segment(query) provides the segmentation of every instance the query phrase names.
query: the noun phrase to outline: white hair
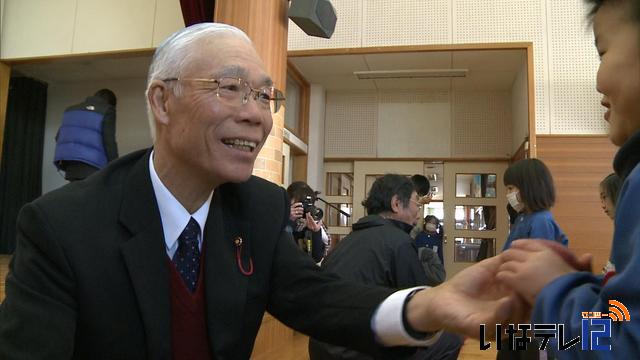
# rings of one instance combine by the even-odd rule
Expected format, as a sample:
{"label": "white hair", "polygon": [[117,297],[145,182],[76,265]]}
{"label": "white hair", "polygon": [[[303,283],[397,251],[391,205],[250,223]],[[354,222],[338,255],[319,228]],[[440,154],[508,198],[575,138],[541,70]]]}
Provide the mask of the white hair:
{"label": "white hair", "polygon": [[[232,37],[243,40],[252,45],[250,38],[241,30],[231,25],[219,23],[199,23],[180,30],[174,33],[161,43],[156,50],[152,59],[149,69],[145,94],[147,109],[147,114],[152,138],[155,142],[155,137],[156,133],[154,116],[148,98],[150,84],[155,80],[161,80],[171,78],[180,78],[181,72],[190,61],[191,47],[201,39],[213,36],[220,38],[225,37]],[[177,83],[173,88],[176,95],[180,96],[180,88]]]}

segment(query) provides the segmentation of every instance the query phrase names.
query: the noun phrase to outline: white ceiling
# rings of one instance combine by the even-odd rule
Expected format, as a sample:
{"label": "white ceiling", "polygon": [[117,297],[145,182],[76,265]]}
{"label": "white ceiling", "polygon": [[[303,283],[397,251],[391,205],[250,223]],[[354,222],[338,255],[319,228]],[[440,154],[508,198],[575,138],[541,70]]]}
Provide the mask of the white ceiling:
{"label": "white ceiling", "polygon": [[[293,57],[289,59],[310,83],[319,84],[328,90],[390,89],[465,90],[510,90],[518,71],[526,62],[525,50],[490,50],[444,51],[351,55],[316,56],[310,57]],[[17,64],[11,69],[51,84],[90,81],[146,78],[151,55],[133,55],[128,57],[79,59],[72,58],[40,63]],[[466,78],[399,79],[359,80],[353,75],[353,71],[382,70],[408,70],[411,69],[469,69]]]}
{"label": "white ceiling", "polygon": [[[302,57],[290,57],[289,59],[310,83],[319,84],[328,90],[391,89],[413,89],[446,90],[452,89],[465,90],[510,90],[518,72],[526,62],[525,49],[507,50],[436,51],[376,54],[342,55]],[[358,80],[353,71],[394,70],[409,70],[412,69],[469,69],[466,78],[399,79],[367,80]]]}

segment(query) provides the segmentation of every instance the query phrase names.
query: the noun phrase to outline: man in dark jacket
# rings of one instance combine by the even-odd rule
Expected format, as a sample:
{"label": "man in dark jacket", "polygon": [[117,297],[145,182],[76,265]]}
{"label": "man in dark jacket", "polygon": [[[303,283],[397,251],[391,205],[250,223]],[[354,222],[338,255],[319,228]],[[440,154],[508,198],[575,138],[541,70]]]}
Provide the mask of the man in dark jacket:
{"label": "man in dark jacket", "polygon": [[65,179],[69,181],[81,180],[104,167],[110,162],[118,157],[118,151],[115,137],[116,107],[117,100],[115,95],[110,89],[101,89],[81,103],[69,107],[65,110],[61,125],[56,136],[56,147],[54,159],[54,163],[58,169],[65,172]]}
{"label": "man in dark jacket", "polygon": [[[415,287],[428,284],[428,280],[419,258],[416,246],[409,234],[416,221],[419,205],[418,196],[411,181],[404,176],[392,174],[388,174],[376,180],[372,186],[367,198],[363,203],[369,214],[353,225],[353,231],[339,243],[323,262],[322,266],[323,270],[337,275],[342,278],[359,283],[371,285],[379,285],[394,289]],[[409,351],[404,359],[456,359],[463,340],[455,335],[444,333],[436,344],[428,348],[421,348],[413,354]],[[373,359],[369,356],[347,348],[332,345],[311,339],[309,345],[310,360]]]}

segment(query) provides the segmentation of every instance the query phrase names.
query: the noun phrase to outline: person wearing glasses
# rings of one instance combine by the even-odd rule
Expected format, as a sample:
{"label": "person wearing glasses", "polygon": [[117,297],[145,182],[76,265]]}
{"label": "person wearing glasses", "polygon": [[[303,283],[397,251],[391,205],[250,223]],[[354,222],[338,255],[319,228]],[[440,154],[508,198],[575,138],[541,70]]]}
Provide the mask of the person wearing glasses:
{"label": "person wearing glasses", "polygon": [[375,355],[394,351],[383,346],[431,344],[437,340],[440,329],[453,329],[477,337],[479,323],[505,323],[510,309],[521,306],[517,297],[501,292],[489,278],[500,264],[495,261],[484,262],[452,279],[448,284],[429,289],[393,290],[354,284],[324,273],[294,243],[286,228],[291,206],[283,188],[252,175],[254,162],[272,128],[272,114],[278,111],[285,97],[274,85],[248,36],[238,29],[225,24],[202,23],[175,32],[156,49],[149,71],[145,96],[154,147],[124,155],[84,181],[75,182],[48,193],[23,208],[18,218],[17,243],[6,282],[6,297],[0,308],[0,359],[249,359],[265,310],[293,329],[325,341],[349,346]]}
{"label": "person wearing glasses", "polygon": [[[420,204],[414,183],[405,176],[396,174],[387,174],[375,180],[363,204],[368,214],[352,225],[352,232],[339,242],[322,263],[322,269],[327,272],[360,284],[375,285],[396,289],[410,288],[416,286],[435,285],[427,275],[418,256],[418,250],[409,234],[416,221]],[[394,359],[457,359],[462,343],[462,337],[445,332],[436,343],[426,348],[418,348],[415,354],[397,355]],[[350,348],[332,345],[312,338],[309,342],[310,360],[340,360],[353,359],[366,360],[375,358]]]}

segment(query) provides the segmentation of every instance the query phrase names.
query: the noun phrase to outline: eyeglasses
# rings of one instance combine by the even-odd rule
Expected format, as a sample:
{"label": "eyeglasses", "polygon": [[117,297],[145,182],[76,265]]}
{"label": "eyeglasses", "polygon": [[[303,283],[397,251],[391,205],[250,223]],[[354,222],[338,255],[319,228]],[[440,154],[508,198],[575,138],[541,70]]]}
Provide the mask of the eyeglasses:
{"label": "eyeglasses", "polygon": [[278,112],[282,104],[285,100],[284,94],[278,89],[272,86],[267,86],[256,89],[252,88],[248,82],[240,78],[230,77],[223,77],[218,79],[184,78],[171,78],[163,79],[164,82],[177,81],[188,81],[200,83],[207,90],[214,91],[216,96],[228,104],[238,106],[246,104],[251,97],[264,110],[268,110],[274,113]]}
{"label": "eyeglasses", "polygon": [[421,209],[423,205],[423,204],[418,201],[414,200],[415,199],[410,199],[410,201],[416,204],[419,210],[420,209]]}

